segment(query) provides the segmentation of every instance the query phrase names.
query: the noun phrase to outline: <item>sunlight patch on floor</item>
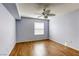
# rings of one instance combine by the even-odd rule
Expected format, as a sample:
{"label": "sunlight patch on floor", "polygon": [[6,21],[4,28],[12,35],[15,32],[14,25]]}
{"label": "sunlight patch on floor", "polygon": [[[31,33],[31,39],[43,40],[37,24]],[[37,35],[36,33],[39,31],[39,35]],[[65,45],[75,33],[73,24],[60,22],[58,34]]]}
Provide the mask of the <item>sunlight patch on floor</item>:
{"label": "sunlight patch on floor", "polygon": [[35,44],[34,47],[33,53],[34,51],[33,55],[36,56],[44,56],[46,53],[45,45],[43,44]]}

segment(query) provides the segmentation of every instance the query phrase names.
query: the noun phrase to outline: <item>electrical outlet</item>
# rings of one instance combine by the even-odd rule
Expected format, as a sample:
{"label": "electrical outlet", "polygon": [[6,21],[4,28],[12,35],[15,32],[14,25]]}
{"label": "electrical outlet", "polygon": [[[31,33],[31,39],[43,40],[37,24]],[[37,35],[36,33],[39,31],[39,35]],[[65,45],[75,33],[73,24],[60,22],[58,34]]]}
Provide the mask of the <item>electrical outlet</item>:
{"label": "electrical outlet", "polygon": [[68,41],[65,41],[65,46],[68,46]]}

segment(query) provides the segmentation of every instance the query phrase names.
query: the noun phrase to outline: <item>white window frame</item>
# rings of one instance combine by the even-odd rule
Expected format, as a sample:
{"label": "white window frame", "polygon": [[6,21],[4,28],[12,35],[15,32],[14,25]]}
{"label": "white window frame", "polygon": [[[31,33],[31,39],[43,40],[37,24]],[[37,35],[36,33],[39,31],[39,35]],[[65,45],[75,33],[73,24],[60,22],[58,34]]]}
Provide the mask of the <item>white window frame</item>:
{"label": "white window frame", "polygon": [[34,35],[44,35],[44,22],[34,22]]}

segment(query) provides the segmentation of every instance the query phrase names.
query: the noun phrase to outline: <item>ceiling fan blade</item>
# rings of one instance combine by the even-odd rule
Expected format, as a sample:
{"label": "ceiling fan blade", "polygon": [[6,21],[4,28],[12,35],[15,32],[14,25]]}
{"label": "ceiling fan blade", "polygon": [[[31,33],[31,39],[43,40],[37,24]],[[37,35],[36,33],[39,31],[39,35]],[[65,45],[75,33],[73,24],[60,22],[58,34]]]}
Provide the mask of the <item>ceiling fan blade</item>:
{"label": "ceiling fan blade", "polygon": [[46,11],[46,7],[44,7],[43,11]]}
{"label": "ceiling fan blade", "polygon": [[46,9],[43,9],[43,11],[46,11]]}
{"label": "ceiling fan blade", "polygon": [[55,14],[48,14],[48,16],[55,16]]}

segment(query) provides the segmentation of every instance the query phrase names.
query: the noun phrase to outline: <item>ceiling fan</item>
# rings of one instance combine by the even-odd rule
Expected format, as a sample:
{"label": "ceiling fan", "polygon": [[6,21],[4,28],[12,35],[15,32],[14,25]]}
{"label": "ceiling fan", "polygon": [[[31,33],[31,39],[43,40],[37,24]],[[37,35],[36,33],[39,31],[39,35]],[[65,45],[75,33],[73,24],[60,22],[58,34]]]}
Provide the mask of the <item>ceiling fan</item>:
{"label": "ceiling fan", "polygon": [[50,16],[55,16],[55,14],[51,13],[50,14],[51,10],[44,8],[43,11],[40,16],[37,17],[41,18],[39,17],[44,17],[46,19]]}

